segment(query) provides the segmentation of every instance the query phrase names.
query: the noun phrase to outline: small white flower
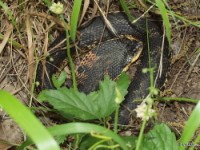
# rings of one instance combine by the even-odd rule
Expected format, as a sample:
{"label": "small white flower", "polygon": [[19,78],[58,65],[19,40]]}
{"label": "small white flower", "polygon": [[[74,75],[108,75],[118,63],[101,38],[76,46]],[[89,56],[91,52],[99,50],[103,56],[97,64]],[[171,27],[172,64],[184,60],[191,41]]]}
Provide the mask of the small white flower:
{"label": "small white flower", "polygon": [[137,114],[137,118],[143,118],[146,110],[147,106],[143,101],[140,105],[139,104],[135,110]]}
{"label": "small white flower", "polygon": [[137,117],[142,119],[144,121],[145,120],[149,120],[149,118],[150,118],[155,114],[155,110],[151,109],[148,109],[146,103],[144,102],[143,101],[140,105],[139,104],[135,110],[137,114]]}
{"label": "small white flower", "polygon": [[50,11],[51,11],[56,14],[60,14],[63,13],[64,8],[62,3],[58,2],[57,3],[53,3],[50,7]]}

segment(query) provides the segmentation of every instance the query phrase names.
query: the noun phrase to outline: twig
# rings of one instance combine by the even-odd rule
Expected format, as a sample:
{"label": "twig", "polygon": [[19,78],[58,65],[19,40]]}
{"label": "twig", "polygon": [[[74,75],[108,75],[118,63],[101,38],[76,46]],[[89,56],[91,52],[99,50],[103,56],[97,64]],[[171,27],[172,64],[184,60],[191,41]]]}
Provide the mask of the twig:
{"label": "twig", "polygon": [[[194,67],[198,60],[200,56],[200,52],[199,52],[196,57],[193,63],[192,63],[187,75],[185,79],[185,83],[186,82],[191,73],[194,68]],[[200,51],[200,48],[199,49]]]}

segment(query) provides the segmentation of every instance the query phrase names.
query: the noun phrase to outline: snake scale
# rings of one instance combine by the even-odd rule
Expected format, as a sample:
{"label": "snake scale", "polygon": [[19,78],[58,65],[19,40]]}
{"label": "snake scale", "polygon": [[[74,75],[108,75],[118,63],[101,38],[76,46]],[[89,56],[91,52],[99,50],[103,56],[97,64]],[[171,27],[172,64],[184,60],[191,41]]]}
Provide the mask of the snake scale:
{"label": "snake scale", "polygon": [[[150,81],[149,74],[142,73],[142,68],[149,68],[148,59],[150,55],[151,61],[151,66],[155,67],[154,78],[155,78],[158,71],[158,67],[161,59],[162,65],[162,76],[157,78],[155,85],[159,89],[164,83],[169,66],[169,56],[168,41],[163,35],[162,31],[154,22],[142,18],[135,23],[131,23],[125,13],[121,12],[115,13],[108,13],[107,18],[117,32],[115,36],[105,25],[104,20],[100,16],[93,18],[91,22],[85,27],[79,28],[80,38],[77,45],[80,49],[88,49],[88,45],[97,45],[87,53],[85,57],[82,58],[76,74],[77,75],[78,89],[83,92],[88,93],[92,91],[97,90],[99,81],[103,79],[104,75],[108,74],[113,80],[123,71],[124,67],[133,62],[132,58],[137,56],[135,54],[142,48],[140,56],[140,63],[137,64],[137,69],[128,89],[128,93],[126,96],[119,113],[119,124],[128,124],[131,116],[131,111],[138,105],[133,99],[142,99],[146,97],[149,91]],[[41,62],[37,72],[37,80],[41,82],[39,90],[46,88],[50,89],[54,88],[50,79],[53,74],[57,71],[60,65],[66,57],[66,52],[65,43],[61,43],[65,38],[65,34],[63,33],[50,45],[49,50],[54,49],[50,52],[50,56],[46,58],[45,69]],[[53,58],[53,63],[48,59]],[[148,47],[150,52],[148,56]],[[74,47],[70,50],[73,51]],[[148,38],[146,37],[148,32]]]}

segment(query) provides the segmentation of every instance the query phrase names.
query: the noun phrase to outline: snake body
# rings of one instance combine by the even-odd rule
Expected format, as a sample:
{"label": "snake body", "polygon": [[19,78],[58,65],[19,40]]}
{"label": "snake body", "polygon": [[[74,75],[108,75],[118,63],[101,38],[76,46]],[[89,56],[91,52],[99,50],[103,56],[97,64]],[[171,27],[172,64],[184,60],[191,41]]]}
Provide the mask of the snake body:
{"label": "snake body", "polygon": [[[161,30],[155,23],[145,19],[141,19],[132,25],[125,13],[120,12],[116,13],[111,13],[107,15],[107,18],[117,32],[115,36],[105,25],[104,20],[100,16],[93,19],[88,26],[79,29],[80,33],[80,39],[77,46],[82,49],[88,48],[88,45],[96,44],[96,47],[92,48],[85,57],[82,58],[80,65],[77,69],[78,90],[87,93],[97,90],[99,81],[103,79],[104,75],[107,74],[114,80],[132,60],[131,58],[142,48],[142,52],[140,56],[140,62],[137,66],[137,70],[132,80],[128,89],[128,94],[127,94],[120,110],[119,119],[119,124],[128,124],[131,115],[130,111],[134,109],[138,104],[133,99],[143,99],[148,93],[148,89],[150,85],[149,73],[143,74],[141,69],[149,67],[149,57],[151,60],[151,67],[155,67],[154,78],[155,78],[158,71],[158,67],[162,59],[162,73],[161,77],[158,77],[155,83],[156,88],[160,88],[164,83],[169,66],[169,56],[168,43]],[[45,67],[40,63],[37,74],[37,78],[42,84],[39,89],[48,88],[54,88],[50,79],[53,74],[58,70],[57,66],[61,64],[66,57],[66,53],[65,44],[57,44],[65,39],[65,34],[61,34],[50,46],[49,49],[55,48],[50,52],[50,56],[55,60],[51,63],[47,57]],[[126,37],[133,37],[131,39]]]}

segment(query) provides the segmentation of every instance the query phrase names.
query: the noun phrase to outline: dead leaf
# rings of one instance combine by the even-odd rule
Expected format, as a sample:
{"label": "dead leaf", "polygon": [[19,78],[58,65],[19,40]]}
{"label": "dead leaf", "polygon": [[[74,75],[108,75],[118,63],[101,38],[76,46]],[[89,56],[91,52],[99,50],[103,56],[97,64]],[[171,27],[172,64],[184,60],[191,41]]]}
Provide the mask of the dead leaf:
{"label": "dead leaf", "polygon": [[0,45],[0,55],[3,50],[9,39],[10,35],[13,30],[13,25],[11,24],[9,24],[7,28],[7,30],[4,36],[4,38],[1,44]]}

